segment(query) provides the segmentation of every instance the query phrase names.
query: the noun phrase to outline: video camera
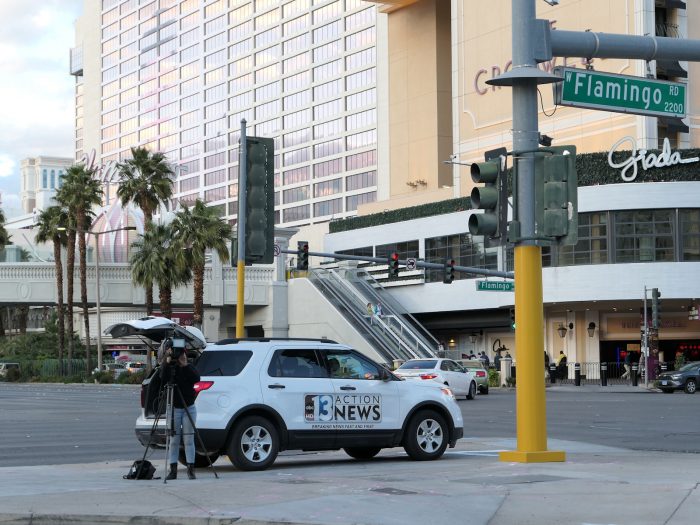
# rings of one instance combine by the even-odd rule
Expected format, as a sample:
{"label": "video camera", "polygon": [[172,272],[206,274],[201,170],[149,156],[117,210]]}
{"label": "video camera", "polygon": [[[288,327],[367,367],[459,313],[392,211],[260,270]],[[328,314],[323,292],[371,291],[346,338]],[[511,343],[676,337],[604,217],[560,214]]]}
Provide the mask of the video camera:
{"label": "video camera", "polygon": [[175,364],[182,354],[184,354],[186,350],[185,340],[181,338],[170,338],[165,341],[164,348],[165,360],[167,364]]}

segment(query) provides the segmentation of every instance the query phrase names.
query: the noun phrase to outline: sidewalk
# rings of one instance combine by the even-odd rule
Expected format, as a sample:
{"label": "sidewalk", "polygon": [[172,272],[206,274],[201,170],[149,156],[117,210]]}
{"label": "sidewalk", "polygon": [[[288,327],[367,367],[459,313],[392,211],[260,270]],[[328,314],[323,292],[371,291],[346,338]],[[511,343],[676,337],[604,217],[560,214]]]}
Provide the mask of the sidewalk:
{"label": "sidewalk", "polygon": [[635,387],[630,385],[613,385],[603,386],[592,384],[581,384],[581,386],[576,386],[570,383],[566,384],[557,383],[546,385],[547,390],[567,392],[582,392],[621,393],[660,393],[660,390],[654,388],[650,382],[649,388],[645,388],[644,384],[642,383]]}
{"label": "sidewalk", "polygon": [[[371,462],[356,462],[341,452],[291,454],[280,457],[269,471],[248,473],[236,471],[225,458],[217,461],[218,480],[208,471],[199,471],[197,480],[180,479],[163,484],[163,480],[139,481],[122,479],[131,461],[40,467],[0,467],[0,524],[160,524],[265,524],[280,523],[330,525],[371,524],[383,525],[442,524],[532,525],[577,523],[600,524],[649,524],[696,525],[700,508],[700,454],[643,453],[576,442],[550,440],[549,449],[566,451],[568,461],[561,463],[517,464],[498,461],[498,450],[515,448],[514,439],[463,439],[437,462],[416,462],[408,460],[402,449],[387,449]],[[163,460],[155,460],[159,477],[164,473]]]}

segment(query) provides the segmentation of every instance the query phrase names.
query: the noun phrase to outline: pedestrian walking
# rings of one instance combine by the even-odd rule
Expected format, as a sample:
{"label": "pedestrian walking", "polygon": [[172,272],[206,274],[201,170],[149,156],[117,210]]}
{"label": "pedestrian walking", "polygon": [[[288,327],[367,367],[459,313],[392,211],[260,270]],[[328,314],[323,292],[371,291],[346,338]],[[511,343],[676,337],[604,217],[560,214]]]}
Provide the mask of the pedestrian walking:
{"label": "pedestrian walking", "polygon": [[632,358],[631,357],[631,352],[628,351],[625,356],[624,361],[624,368],[625,370],[621,377],[621,379],[629,379],[630,375]]}

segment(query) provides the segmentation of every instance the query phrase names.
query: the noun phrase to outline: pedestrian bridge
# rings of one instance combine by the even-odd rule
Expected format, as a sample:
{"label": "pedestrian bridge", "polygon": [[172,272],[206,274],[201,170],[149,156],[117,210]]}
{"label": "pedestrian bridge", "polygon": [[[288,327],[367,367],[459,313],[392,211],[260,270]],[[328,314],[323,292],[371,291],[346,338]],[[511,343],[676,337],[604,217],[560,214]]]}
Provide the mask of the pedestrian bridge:
{"label": "pedestrian bridge", "polygon": [[[0,263],[0,305],[17,305],[48,306],[57,304],[56,271],[53,263],[33,263]],[[128,263],[101,263],[100,268],[100,283],[99,298],[102,306],[136,306],[145,304],[145,290],[132,282],[131,271]],[[216,260],[205,268],[204,285],[204,305],[212,307],[237,304],[237,272],[235,268],[223,265]],[[278,265],[246,266],[245,271],[245,304],[255,306],[268,306],[270,298],[269,288],[274,281],[284,281],[284,263],[280,260]],[[175,288],[172,293],[172,303],[174,307],[193,305],[193,286]],[[92,305],[96,304],[97,284],[95,264],[87,267],[87,282],[88,302]],[[80,281],[79,268],[76,264],[74,276],[74,300],[77,305],[80,300]],[[154,288],[154,301],[157,308],[158,298],[158,288]],[[64,302],[66,295],[66,276],[64,271]]]}

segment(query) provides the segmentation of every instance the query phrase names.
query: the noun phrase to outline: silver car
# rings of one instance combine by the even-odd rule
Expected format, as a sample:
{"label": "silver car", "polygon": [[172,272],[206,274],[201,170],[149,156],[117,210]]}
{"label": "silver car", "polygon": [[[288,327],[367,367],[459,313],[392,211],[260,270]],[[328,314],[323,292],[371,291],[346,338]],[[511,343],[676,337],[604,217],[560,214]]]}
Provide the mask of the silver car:
{"label": "silver car", "polygon": [[474,399],[477,392],[477,384],[475,378],[475,374],[465,369],[456,362],[450,359],[412,359],[402,364],[399,368],[394,371],[394,374],[403,379],[408,380],[431,380],[446,385],[451,389],[455,396],[464,395],[468,399]]}

